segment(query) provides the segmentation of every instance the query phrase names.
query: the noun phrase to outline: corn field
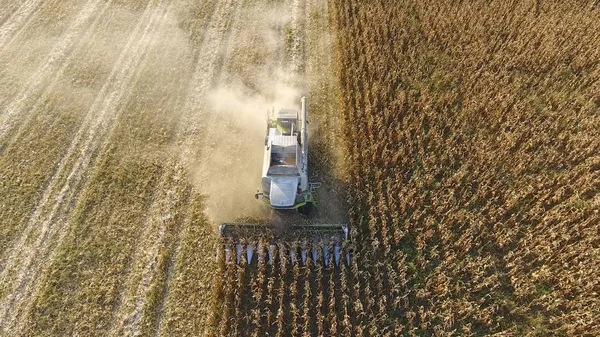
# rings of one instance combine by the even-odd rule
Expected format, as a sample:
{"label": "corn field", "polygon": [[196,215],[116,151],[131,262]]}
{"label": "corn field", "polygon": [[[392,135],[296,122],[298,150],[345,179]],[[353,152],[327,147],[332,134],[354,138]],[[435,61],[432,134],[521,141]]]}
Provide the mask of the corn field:
{"label": "corn field", "polygon": [[344,118],[344,134],[348,150],[350,196],[354,201],[350,211],[359,253],[356,258],[362,275],[358,278],[367,301],[361,304],[367,318],[355,324],[380,335],[422,334],[595,335],[600,333],[600,302],[597,297],[599,264],[600,109],[600,9],[592,2],[497,1],[453,2],[374,1],[360,4],[346,0],[336,4],[337,44]]}
{"label": "corn field", "polygon": [[442,336],[465,335],[591,336],[600,334],[599,266],[600,196],[600,6],[591,1],[470,1],[330,1],[331,19],[335,34],[335,56],[340,85],[338,97],[344,144],[349,218],[352,231],[353,256],[351,266],[291,265],[285,255],[276,263],[251,265],[219,262],[224,282],[216,289],[214,335],[341,336]]}

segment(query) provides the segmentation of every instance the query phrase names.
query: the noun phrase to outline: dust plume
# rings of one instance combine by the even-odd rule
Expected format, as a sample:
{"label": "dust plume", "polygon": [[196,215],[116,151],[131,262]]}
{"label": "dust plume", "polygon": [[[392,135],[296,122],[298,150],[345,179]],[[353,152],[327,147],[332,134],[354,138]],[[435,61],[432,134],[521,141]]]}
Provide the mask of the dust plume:
{"label": "dust plume", "polygon": [[286,32],[290,30],[290,15],[282,8],[272,8],[267,9],[256,8],[244,12],[238,24],[243,26],[246,20],[254,26],[252,30],[238,29],[227,51],[223,52],[223,68],[215,85],[206,94],[203,101],[206,111],[203,123],[206,131],[203,137],[201,156],[194,169],[196,184],[207,197],[206,204],[206,213],[213,222],[218,223],[230,221],[245,217],[262,218],[268,217],[268,209],[253,197],[261,185],[267,117],[283,108],[300,109],[301,90],[297,87],[298,77],[290,64],[285,64]]}
{"label": "dust plume", "polygon": [[212,124],[214,138],[210,140],[211,146],[210,155],[203,158],[198,167],[203,177],[203,191],[208,197],[206,212],[214,222],[232,221],[240,217],[263,217],[267,215],[265,207],[259,201],[255,200],[254,195],[260,187],[264,150],[264,142],[266,131],[267,112],[273,109],[277,110],[283,107],[290,107],[297,108],[295,104],[288,103],[291,89],[286,87],[284,95],[273,101],[259,95],[252,95],[242,88],[236,87],[219,87],[208,95],[207,99],[212,108],[213,113],[218,114],[218,123]]}

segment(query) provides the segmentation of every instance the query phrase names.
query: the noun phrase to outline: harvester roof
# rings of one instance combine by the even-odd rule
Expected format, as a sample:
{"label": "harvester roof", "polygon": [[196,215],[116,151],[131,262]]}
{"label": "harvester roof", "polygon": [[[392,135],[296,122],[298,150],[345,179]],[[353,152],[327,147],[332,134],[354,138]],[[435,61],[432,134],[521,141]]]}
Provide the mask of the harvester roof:
{"label": "harvester roof", "polygon": [[272,146],[272,153],[279,153],[296,152],[296,146],[298,146],[297,136],[278,135],[274,135],[270,137]]}

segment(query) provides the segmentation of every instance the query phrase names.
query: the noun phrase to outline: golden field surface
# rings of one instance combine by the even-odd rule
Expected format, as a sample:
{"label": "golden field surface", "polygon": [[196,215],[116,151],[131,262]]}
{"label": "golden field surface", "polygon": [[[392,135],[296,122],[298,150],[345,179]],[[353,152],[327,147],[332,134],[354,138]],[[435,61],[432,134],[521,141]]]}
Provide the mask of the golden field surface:
{"label": "golden field surface", "polygon": [[[0,1],[0,182],[0,336],[65,335],[203,335],[210,317],[216,266],[217,222],[245,215],[261,215],[261,209],[253,197],[260,175],[267,108],[299,107],[301,93],[309,96],[315,129],[335,104],[319,86],[336,78],[334,69],[312,66],[322,61],[315,58],[307,69],[306,57],[324,57],[322,62],[333,62],[328,34],[314,35],[311,41],[300,40],[310,13],[317,13],[324,2],[272,1],[95,0],[85,1]],[[316,45],[321,54],[303,55],[304,44]],[[315,144],[323,143],[324,136],[314,138]],[[319,147],[322,153],[329,151],[327,145]],[[313,73],[310,83],[303,75]]]}
{"label": "golden field surface", "polygon": [[[595,1],[477,1],[173,0],[0,0],[0,336],[147,336],[600,336],[600,5]],[[324,263],[323,253],[307,264],[291,263],[289,246],[277,245],[273,264],[257,257],[252,263],[227,261],[217,231],[219,222],[267,216],[253,196],[260,183],[266,110],[298,106],[302,94],[308,97],[311,177],[323,182],[314,222],[349,223],[350,239],[342,248],[352,256],[349,264]]]}

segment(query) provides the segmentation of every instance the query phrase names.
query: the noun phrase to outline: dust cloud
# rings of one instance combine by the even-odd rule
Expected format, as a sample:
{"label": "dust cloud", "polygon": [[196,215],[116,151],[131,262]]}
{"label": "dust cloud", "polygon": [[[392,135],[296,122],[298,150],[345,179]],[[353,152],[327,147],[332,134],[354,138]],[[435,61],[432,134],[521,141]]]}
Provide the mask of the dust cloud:
{"label": "dust cloud", "polygon": [[207,102],[211,107],[211,112],[217,115],[217,122],[210,125],[212,137],[207,141],[211,144],[205,151],[206,157],[202,158],[197,167],[204,194],[208,196],[206,214],[215,222],[235,221],[239,217],[264,217],[268,215],[264,206],[259,201],[255,200],[254,195],[261,186],[261,176],[262,172],[267,115],[284,107],[298,108],[296,104],[291,103],[291,97],[298,97],[291,94],[292,89],[288,88],[274,100],[269,100],[263,96],[252,94],[240,87],[223,86],[216,89],[207,96]]}
{"label": "dust cloud", "polygon": [[[203,136],[202,148],[199,160],[194,166],[194,180],[197,186],[206,197],[206,213],[212,222],[217,223],[237,221],[241,218],[267,218],[269,214],[267,207],[255,199],[254,194],[260,189],[267,121],[269,115],[273,116],[282,108],[300,109],[301,90],[298,85],[298,76],[293,70],[293,65],[286,64],[285,55],[285,43],[286,33],[291,27],[291,16],[282,8],[257,8],[243,12],[228,51],[222,54],[224,67],[216,83],[206,94],[203,101],[207,113],[204,118],[205,127],[207,131]],[[251,23],[252,27],[242,28],[245,22]],[[258,56],[253,59],[247,55]]]}

